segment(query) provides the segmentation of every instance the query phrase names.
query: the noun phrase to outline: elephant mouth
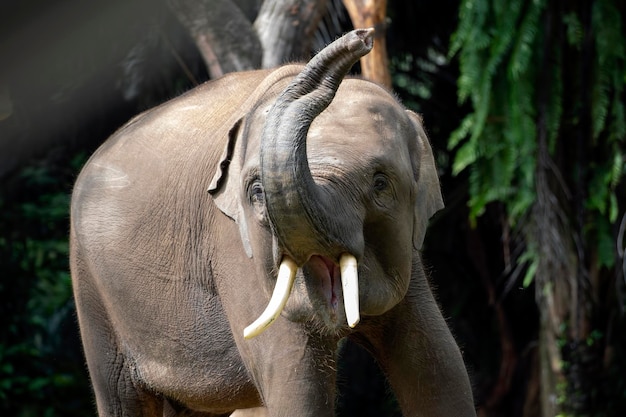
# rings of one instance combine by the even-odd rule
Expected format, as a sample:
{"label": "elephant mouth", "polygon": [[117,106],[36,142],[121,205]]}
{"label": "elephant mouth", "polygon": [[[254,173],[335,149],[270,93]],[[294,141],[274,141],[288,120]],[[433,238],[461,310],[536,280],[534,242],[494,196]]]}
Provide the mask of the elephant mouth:
{"label": "elephant mouth", "polygon": [[[340,258],[338,265],[329,258],[314,254],[304,266],[308,275],[320,283],[324,297],[331,310],[336,313],[339,304],[338,297],[340,284],[342,293],[347,322],[350,328],[354,328],[360,320],[358,276],[358,267],[356,257],[345,252]],[[275,287],[267,307],[263,312],[254,322],[244,329],[244,338],[249,339],[258,335],[267,329],[281,313],[291,293],[298,268],[297,264],[286,255],[281,262]]]}
{"label": "elephant mouth", "polygon": [[338,296],[341,284],[341,276],[340,267],[330,259],[326,257],[318,255],[313,255],[303,268],[304,275],[309,277],[313,284],[321,287],[323,298],[335,316],[338,306]]}

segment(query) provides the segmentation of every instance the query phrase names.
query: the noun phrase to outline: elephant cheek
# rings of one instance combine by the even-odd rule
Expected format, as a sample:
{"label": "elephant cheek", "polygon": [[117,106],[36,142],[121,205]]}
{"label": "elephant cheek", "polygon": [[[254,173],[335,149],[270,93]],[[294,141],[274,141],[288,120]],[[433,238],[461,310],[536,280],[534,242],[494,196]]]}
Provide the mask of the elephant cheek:
{"label": "elephant cheek", "polygon": [[382,315],[397,305],[406,296],[409,286],[411,275],[411,261],[409,257],[408,263],[406,259],[402,265],[395,265],[387,269],[379,262],[365,262],[363,269],[364,273],[360,277],[360,310],[363,315],[375,316]]}

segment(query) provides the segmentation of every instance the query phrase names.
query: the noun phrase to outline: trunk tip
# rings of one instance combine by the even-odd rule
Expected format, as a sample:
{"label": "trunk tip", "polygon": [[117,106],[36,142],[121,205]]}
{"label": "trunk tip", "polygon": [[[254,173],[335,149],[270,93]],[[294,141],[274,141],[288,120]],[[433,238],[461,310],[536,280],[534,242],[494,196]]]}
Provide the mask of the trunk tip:
{"label": "trunk tip", "polygon": [[352,32],[356,38],[356,42],[355,49],[363,48],[364,54],[368,52],[373,48],[375,30],[372,26],[372,28],[361,29],[357,29]]}
{"label": "trunk tip", "polygon": [[354,30],[355,34],[360,38],[368,45],[373,43],[373,41],[375,33],[375,28],[373,27],[369,27],[371,28],[363,28]]}

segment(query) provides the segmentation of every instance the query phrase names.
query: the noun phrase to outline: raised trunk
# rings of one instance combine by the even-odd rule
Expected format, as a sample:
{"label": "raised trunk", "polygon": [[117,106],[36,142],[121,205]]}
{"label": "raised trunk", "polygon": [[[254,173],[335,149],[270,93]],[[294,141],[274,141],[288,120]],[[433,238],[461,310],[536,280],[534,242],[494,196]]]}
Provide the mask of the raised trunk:
{"label": "raised trunk", "polygon": [[362,252],[362,238],[350,233],[350,219],[336,220],[336,207],[332,207],[316,184],[309,170],[306,147],[306,139],[311,123],[331,102],[343,78],[357,60],[371,50],[373,43],[373,29],[354,30],[329,45],[316,55],[279,97],[268,115],[261,142],[261,179],[264,189],[268,216],[283,252],[290,257],[301,267],[313,253],[317,253],[337,259],[341,253],[346,252],[359,256]]}

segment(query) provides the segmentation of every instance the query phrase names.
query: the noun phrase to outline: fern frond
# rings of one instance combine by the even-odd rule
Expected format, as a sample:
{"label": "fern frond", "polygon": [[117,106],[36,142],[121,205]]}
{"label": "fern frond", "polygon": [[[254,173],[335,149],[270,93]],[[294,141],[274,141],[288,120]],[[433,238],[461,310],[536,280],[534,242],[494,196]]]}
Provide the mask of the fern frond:
{"label": "fern frond", "polygon": [[610,133],[610,137],[612,141],[624,141],[626,137],[626,125],[625,108],[623,98],[621,92],[623,92],[623,85],[619,93],[617,91],[614,95],[614,98],[612,107],[612,111],[613,125]]}
{"label": "fern frond", "polygon": [[518,0],[509,2],[494,2],[495,20],[495,32],[497,35],[493,36],[493,41],[490,50],[490,58],[487,66],[486,71],[492,76],[508,51],[515,37],[522,8],[522,1]]}
{"label": "fern frond", "polygon": [[524,17],[517,33],[517,38],[511,54],[508,67],[508,74],[512,81],[518,80],[523,73],[527,70],[532,55],[534,50],[533,43],[536,37],[539,25],[539,21],[542,12],[546,4],[545,0],[532,1]]}
{"label": "fern frond", "polygon": [[583,28],[581,23],[578,17],[575,12],[571,12],[563,16],[563,22],[566,28],[566,33],[569,44],[577,49],[581,48],[583,37]]}
{"label": "fern frond", "polygon": [[[596,139],[607,126],[607,118],[610,113],[617,116],[617,128],[623,131],[623,103],[611,97],[621,97],[624,89],[624,79],[626,55],[626,43],[622,34],[622,17],[619,10],[611,1],[605,0],[594,1],[592,12],[592,26],[595,33],[595,43],[597,56],[595,68],[595,78],[592,100],[593,139]],[[608,110],[611,104],[615,109]]]}
{"label": "fern frond", "polygon": [[453,175],[457,175],[467,167],[475,162],[477,158],[477,152],[476,145],[471,140],[462,145],[459,149],[456,154],[453,164],[452,171]]}
{"label": "fern frond", "polygon": [[480,84],[482,69],[484,66],[482,58],[478,53],[470,53],[469,51],[465,51],[462,55],[460,62],[461,75],[457,82],[459,99],[458,100],[460,104],[466,101],[468,97],[472,98],[473,103],[476,99],[475,92]]}
{"label": "fern frond", "polygon": [[609,105],[611,101],[611,91],[612,93],[609,68],[597,67],[597,79],[593,86],[591,107],[592,117],[592,135],[593,139],[597,139],[601,132],[602,132],[606,125],[607,116],[609,112]]}
{"label": "fern frond", "polygon": [[625,163],[624,156],[616,146],[615,146],[613,150],[614,154],[611,168],[610,173],[610,177],[609,184],[610,188],[614,190],[617,186],[625,173]]}
{"label": "fern frond", "polygon": [[[453,34],[451,38],[451,43],[448,58],[451,58],[458,53],[461,49],[470,48],[476,48],[477,44],[475,42],[477,33],[476,28],[482,28],[487,15],[488,5],[488,0],[464,0],[459,7],[459,25],[457,30]],[[478,45],[483,44],[479,41]]]}
{"label": "fern frond", "polygon": [[474,119],[473,113],[471,113],[465,117],[458,128],[454,131],[452,133],[448,141],[447,149],[451,150],[457,146],[464,139],[468,136],[473,127]]}
{"label": "fern frond", "polygon": [[486,73],[481,81],[480,88],[475,93],[473,99],[473,103],[475,110],[475,118],[470,140],[475,142],[481,135],[486,123],[490,108],[491,90],[491,78]]}

